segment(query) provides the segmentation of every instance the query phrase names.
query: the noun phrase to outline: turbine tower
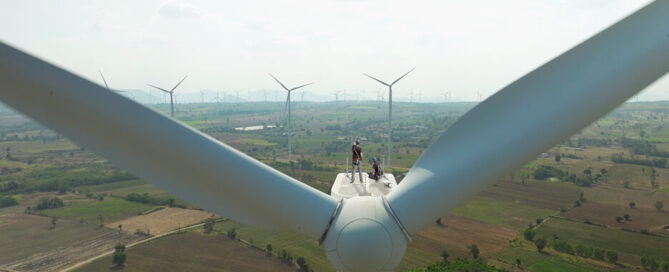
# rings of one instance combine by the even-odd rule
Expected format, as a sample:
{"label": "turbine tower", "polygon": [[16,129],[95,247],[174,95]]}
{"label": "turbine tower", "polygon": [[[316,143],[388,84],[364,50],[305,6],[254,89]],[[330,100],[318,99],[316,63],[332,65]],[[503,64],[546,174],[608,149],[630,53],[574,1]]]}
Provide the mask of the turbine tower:
{"label": "turbine tower", "polygon": [[271,74],[269,74],[283,89],[287,91],[287,97],[286,101],[285,112],[287,109],[288,116],[288,120],[287,124],[288,128],[288,157],[289,161],[292,161],[292,157],[291,136],[292,132],[291,119],[291,92],[293,91],[312,84],[314,82],[305,84],[289,89],[275,77]]}
{"label": "turbine tower", "polygon": [[165,89],[149,84],[146,84],[149,86],[155,88],[164,92],[170,95],[170,101],[171,117],[174,117],[174,93],[175,89],[189,76],[186,76],[180,81],[170,90],[169,91]]}
{"label": "turbine tower", "polygon": [[392,140],[391,141],[392,136],[392,86],[402,79],[404,77],[414,70],[416,68],[413,68],[398,78],[390,84],[384,82],[365,73],[362,73],[366,76],[388,87],[389,88],[388,119],[388,143],[387,166],[385,167],[391,168],[391,158],[392,146],[391,148]]}

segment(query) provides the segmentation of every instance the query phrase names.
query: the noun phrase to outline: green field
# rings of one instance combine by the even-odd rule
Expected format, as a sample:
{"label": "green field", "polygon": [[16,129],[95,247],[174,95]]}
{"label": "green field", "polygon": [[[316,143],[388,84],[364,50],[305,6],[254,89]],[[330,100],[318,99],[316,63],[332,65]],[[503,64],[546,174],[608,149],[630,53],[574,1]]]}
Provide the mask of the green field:
{"label": "green field", "polygon": [[579,244],[597,247],[608,250],[616,250],[619,254],[619,262],[634,265],[640,265],[640,260],[642,256],[651,257],[660,261],[669,262],[669,237],[655,236],[642,234],[638,232],[626,231],[619,229],[592,225],[555,218],[551,218],[537,230],[538,236],[553,237],[557,237],[575,246]]}
{"label": "green field", "polygon": [[47,215],[83,221],[94,224],[99,223],[99,216],[101,215],[103,219],[103,223],[113,222],[114,221],[132,216],[153,208],[155,206],[151,206],[139,203],[127,201],[123,199],[107,197],[102,201],[93,200],[72,202],[72,205],[67,205],[61,208],[45,210],[41,212]]}

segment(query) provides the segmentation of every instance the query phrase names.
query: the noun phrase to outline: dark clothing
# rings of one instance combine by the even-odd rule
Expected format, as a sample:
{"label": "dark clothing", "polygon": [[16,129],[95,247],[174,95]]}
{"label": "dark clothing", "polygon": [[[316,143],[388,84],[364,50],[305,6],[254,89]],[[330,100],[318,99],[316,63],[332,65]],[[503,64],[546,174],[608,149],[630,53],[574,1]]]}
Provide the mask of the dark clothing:
{"label": "dark clothing", "polygon": [[352,148],[352,159],[353,161],[360,160],[362,156],[361,157],[362,151],[362,150],[360,146],[358,145],[353,145]]}
{"label": "dark clothing", "polygon": [[381,172],[379,168],[378,162],[374,161],[372,166],[373,168],[373,172],[369,175],[371,179],[377,180],[382,176]]}

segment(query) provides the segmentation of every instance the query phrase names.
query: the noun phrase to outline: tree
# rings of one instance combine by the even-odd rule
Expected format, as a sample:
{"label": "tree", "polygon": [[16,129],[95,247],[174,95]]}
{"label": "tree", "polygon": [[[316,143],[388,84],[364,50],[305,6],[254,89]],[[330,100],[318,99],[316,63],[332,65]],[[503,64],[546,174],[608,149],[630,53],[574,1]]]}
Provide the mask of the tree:
{"label": "tree", "polygon": [[605,251],[603,249],[597,248],[593,248],[593,255],[594,259],[600,260],[604,260],[605,256]]}
{"label": "tree", "polygon": [[235,228],[231,228],[227,233],[227,237],[231,239],[235,239],[236,237],[236,232]]}
{"label": "tree", "polygon": [[658,202],[657,200],[654,206],[657,210],[659,212],[661,212],[663,208],[663,204],[662,202],[658,200]]}
{"label": "tree", "polygon": [[117,244],[115,247],[115,251],[112,258],[112,263],[120,267],[123,266],[126,259],[125,245],[121,244]]}
{"label": "tree", "polygon": [[628,214],[626,214],[622,217],[627,221],[631,221],[631,216]]}
{"label": "tree", "polygon": [[543,252],[542,251],[545,247],[547,244],[547,239],[544,237],[540,237],[542,238],[536,239],[535,244],[536,247],[539,252]]}
{"label": "tree", "polygon": [[57,221],[57,219],[55,216],[51,218],[51,229],[55,229]]}
{"label": "tree", "polygon": [[515,262],[517,267],[520,267],[521,265],[521,259],[519,258],[517,258]]}
{"label": "tree", "polygon": [[119,233],[122,232],[122,225],[120,224],[118,225]]}
{"label": "tree", "polygon": [[306,262],[306,260],[302,257],[298,257],[296,260],[297,264],[299,269],[297,270],[300,272],[307,272],[311,271],[311,270]]}
{"label": "tree", "polygon": [[630,208],[633,208],[631,209],[635,208],[636,204],[635,202],[629,202],[629,204],[628,204]]}
{"label": "tree", "polygon": [[618,222],[616,223],[620,223],[624,220],[623,217],[619,216],[618,216],[614,219]]}
{"label": "tree", "polygon": [[560,154],[555,154],[555,157],[554,158],[556,162],[560,162],[561,158]]}
{"label": "tree", "polygon": [[449,254],[446,250],[442,250],[441,254],[442,260],[446,261],[448,259],[449,255]]}
{"label": "tree", "polygon": [[204,230],[205,233],[209,233],[213,231],[214,229],[215,222],[216,222],[214,218],[208,217],[210,218],[205,219],[205,222],[203,226]]}
{"label": "tree", "polygon": [[266,246],[266,248],[267,252],[271,254],[273,249],[272,245],[268,243]]}
{"label": "tree", "polygon": [[533,239],[536,234],[537,233],[533,230],[528,228],[523,233],[525,239],[529,241],[533,241]]}
{"label": "tree", "polygon": [[618,258],[618,253],[614,250],[610,250],[606,252],[606,256],[607,260],[613,264],[615,264],[617,262]]}
{"label": "tree", "polygon": [[659,267],[658,263],[653,259],[648,257],[645,257],[645,256],[641,258],[641,263],[645,270],[650,271],[657,271],[657,270]]}
{"label": "tree", "polygon": [[469,246],[469,250],[470,254],[472,254],[473,259],[478,259],[480,253],[479,249],[476,244],[472,244],[474,245]]}

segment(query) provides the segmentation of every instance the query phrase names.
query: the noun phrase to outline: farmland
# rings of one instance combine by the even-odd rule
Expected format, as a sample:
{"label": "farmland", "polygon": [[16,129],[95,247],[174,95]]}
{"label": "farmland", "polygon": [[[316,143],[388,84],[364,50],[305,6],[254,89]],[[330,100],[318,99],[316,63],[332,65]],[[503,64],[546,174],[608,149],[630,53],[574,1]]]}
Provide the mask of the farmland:
{"label": "farmland", "polygon": [[[641,256],[668,263],[669,230],[669,167],[660,163],[669,149],[669,102],[627,104],[513,172],[498,177],[480,193],[469,198],[433,224],[413,236],[399,270],[421,268],[440,260],[444,250],[453,258],[471,258],[469,247],[476,244],[484,262],[510,270],[520,269],[534,271],[596,271],[641,269]],[[0,197],[11,198],[18,204],[0,208],[0,239],[11,246],[0,252],[0,266],[19,271],[49,271],[59,269],[113,248],[116,243],[129,243],[200,222],[212,216],[119,168],[62,137],[6,109],[0,112]],[[323,192],[329,192],[335,173],[345,171],[351,139],[365,136],[362,146],[366,157],[384,158],[386,150],[383,104],[375,101],[359,102],[344,101],[335,103],[295,103],[294,108],[294,162],[287,161],[287,142],[281,103],[210,103],[177,105],[177,118],[247,154]],[[334,271],[318,242],[295,232],[263,229],[226,219],[215,224],[210,234],[199,228],[184,234],[166,236],[128,249],[127,271],[138,271],[174,269],[193,271],[228,270],[234,271],[295,270],[295,263],[278,261],[276,254],[282,249],[297,257],[303,257],[314,271]],[[400,103],[395,104],[393,136],[393,167],[385,169],[401,180],[411,166],[429,144],[471,107],[473,103]],[[617,251],[619,257],[616,263],[559,252],[552,247],[556,238],[574,246],[581,245]],[[536,237],[546,237],[549,243],[543,253],[538,252],[532,241],[524,240],[523,233],[527,228],[536,231]],[[109,256],[80,267],[79,271],[106,271],[112,268]],[[233,128],[271,124],[278,127],[252,131],[238,131]],[[44,199],[55,200],[53,206],[40,206]],[[167,105],[151,105],[158,110],[166,113]],[[274,257],[263,249],[272,244]],[[656,209],[657,202],[664,202],[664,210]],[[226,237],[234,229],[235,239]]]}

